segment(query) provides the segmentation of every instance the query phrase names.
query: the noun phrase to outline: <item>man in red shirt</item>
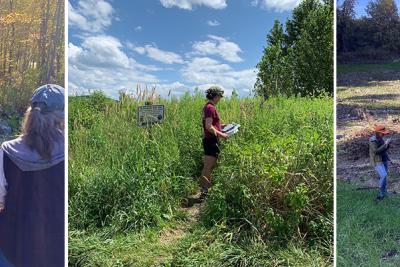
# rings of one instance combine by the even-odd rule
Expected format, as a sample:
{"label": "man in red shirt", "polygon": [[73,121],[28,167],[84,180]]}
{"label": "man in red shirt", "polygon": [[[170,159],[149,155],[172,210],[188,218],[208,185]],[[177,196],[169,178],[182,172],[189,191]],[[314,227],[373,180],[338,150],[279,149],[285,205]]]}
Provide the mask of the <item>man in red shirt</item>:
{"label": "man in red shirt", "polygon": [[203,109],[203,128],[204,136],[203,141],[204,155],[204,165],[200,181],[201,185],[201,192],[200,199],[204,199],[208,193],[208,189],[211,185],[212,176],[212,172],[216,165],[217,160],[220,152],[219,145],[219,138],[227,139],[228,135],[220,131],[222,126],[219,115],[215,107],[220,100],[223,96],[223,90],[216,86],[211,86],[206,92],[206,97],[208,101]]}

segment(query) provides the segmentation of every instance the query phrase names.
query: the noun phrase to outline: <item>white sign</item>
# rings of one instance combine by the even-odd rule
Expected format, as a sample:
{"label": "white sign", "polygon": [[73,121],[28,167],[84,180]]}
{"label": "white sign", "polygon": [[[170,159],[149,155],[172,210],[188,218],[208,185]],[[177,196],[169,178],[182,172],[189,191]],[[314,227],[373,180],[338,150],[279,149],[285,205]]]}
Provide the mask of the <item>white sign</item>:
{"label": "white sign", "polygon": [[154,124],[163,123],[164,121],[164,105],[144,105],[146,106],[142,106],[138,107],[137,118],[137,122],[140,127]]}

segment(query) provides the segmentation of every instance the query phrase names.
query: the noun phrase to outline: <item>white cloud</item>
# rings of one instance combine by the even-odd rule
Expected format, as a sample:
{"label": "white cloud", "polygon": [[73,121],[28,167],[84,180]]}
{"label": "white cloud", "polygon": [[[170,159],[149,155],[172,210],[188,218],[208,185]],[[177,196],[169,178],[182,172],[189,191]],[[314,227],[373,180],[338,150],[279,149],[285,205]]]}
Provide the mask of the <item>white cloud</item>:
{"label": "white cloud", "polygon": [[221,23],[216,20],[208,20],[207,23],[209,26],[214,27],[221,25],[219,24]]}
{"label": "white cloud", "polygon": [[246,92],[249,92],[253,88],[256,78],[256,69],[235,70],[227,64],[223,64],[213,59],[206,57],[195,57],[180,71],[185,82],[198,86],[201,89],[207,88],[211,85],[218,85],[226,89],[228,94],[229,95],[233,89],[237,89],[242,95]]}
{"label": "white cloud", "polygon": [[156,83],[160,80],[150,72],[161,70],[159,68],[149,65],[144,65],[137,62],[132,58],[128,57],[123,51],[123,46],[119,40],[111,36],[103,35],[86,37],[80,46],[70,43],[68,44],[69,70],[69,87],[72,93],[76,92],[80,93],[95,89],[99,89],[103,90],[109,94],[115,96],[121,88],[134,88],[137,83]]}
{"label": "white cloud", "polygon": [[259,4],[259,0],[252,0],[251,3],[252,6],[257,6]]}
{"label": "white cloud", "polygon": [[180,64],[184,63],[184,62],[181,57],[181,56],[175,53],[161,50],[154,46],[148,45],[145,46],[147,53],[147,55],[151,58],[167,64],[171,64],[176,63]]}
{"label": "white cloud", "polygon": [[134,44],[130,42],[127,42],[126,47],[127,45],[127,48],[137,53],[142,55],[146,53],[146,49],[143,47],[137,46]]}
{"label": "white cloud", "polygon": [[128,48],[140,54],[146,54],[146,55],[154,60],[167,64],[172,64],[176,63],[179,64],[183,64],[184,62],[181,56],[180,55],[173,52],[161,50],[154,45],[145,45],[144,47],[136,46],[132,43],[128,43]]}
{"label": "white cloud", "polygon": [[175,6],[179,8],[188,10],[192,10],[194,6],[201,6],[203,5],[210,8],[217,9],[223,9],[227,7],[227,5],[226,0],[160,0],[161,4],[166,8],[170,8]]}
{"label": "white cloud", "polygon": [[140,26],[135,27],[134,30],[134,31],[138,32],[143,30],[143,27],[139,25]]}
{"label": "white cloud", "polygon": [[279,12],[290,11],[293,9],[297,6],[298,6],[301,1],[302,0],[253,0],[251,3],[252,6],[260,6],[261,8],[270,9]]}
{"label": "white cloud", "polygon": [[209,35],[210,40],[195,42],[192,46],[194,50],[193,55],[218,55],[227,61],[232,62],[240,62],[244,60],[237,54],[242,52],[241,48],[237,44],[226,39],[218,36]]}
{"label": "white cloud", "polygon": [[[99,35],[97,36],[90,36],[84,39],[81,45],[81,50],[79,54],[75,53],[72,54],[76,56],[80,55],[79,62],[90,65],[97,66],[113,67],[128,68],[131,62],[127,55],[121,50],[122,46],[119,40],[111,36],[103,35]],[[78,49],[74,48],[76,51]]]}
{"label": "white cloud", "polygon": [[104,30],[112,24],[112,22],[114,10],[110,3],[104,0],[79,0],[76,8],[69,2],[68,3],[69,25],[77,27],[83,31],[92,32],[100,32]]}
{"label": "white cloud", "polygon": [[185,92],[190,91],[190,87],[178,81],[176,81],[172,83],[161,83],[155,84],[156,92],[163,97],[172,96],[180,96],[184,94]]}

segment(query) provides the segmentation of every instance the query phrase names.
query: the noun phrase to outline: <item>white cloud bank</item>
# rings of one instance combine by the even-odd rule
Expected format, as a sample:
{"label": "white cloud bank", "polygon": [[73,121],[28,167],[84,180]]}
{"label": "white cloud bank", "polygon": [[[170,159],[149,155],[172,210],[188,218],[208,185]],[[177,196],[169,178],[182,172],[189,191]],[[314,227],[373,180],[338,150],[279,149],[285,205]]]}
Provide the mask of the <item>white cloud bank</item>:
{"label": "white cloud bank", "polygon": [[234,70],[230,65],[222,63],[208,57],[195,57],[185,67],[181,69],[181,74],[185,81],[185,82],[198,85],[201,88],[205,88],[213,84],[222,86],[222,87],[230,90],[235,89],[239,90],[242,95],[247,92],[247,93],[252,89],[256,79],[256,70],[255,68],[240,70]]}
{"label": "white cloud bank", "polygon": [[113,7],[107,2],[103,0],[79,0],[77,6],[78,7],[73,7],[69,1],[68,3],[69,25],[77,27],[82,30],[88,32],[101,32],[112,24],[112,22],[114,11]]}
{"label": "white cloud bank", "polygon": [[209,35],[209,40],[196,42],[192,46],[194,51],[193,54],[198,55],[217,55],[221,57],[225,60],[231,62],[240,62],[244,60],[238,54],[242,52],[240,47],[236,43],[229,41],[225,38],[212,35]]}
{"label": "white cloud bank", "polygon": [[144,65],[137,62],[132,58],[128,57],[122,50],[123,46],[119,40],[111,36],[103,35],[85,37],[80,47],[70,42],[68,46],[69,50],[68,56],[69,62],[69,85],[70,93],[82,93],[90,90],[101,89],[112,94],[116,93],[122,88],[133,88],[138,83],[156,83],[160,80],[154,75],[150,73],[160,69],[150,65]]}
{"label": "white cloud bank", "polygon": [[179,54],[173,52],[161,50],[154,45],[146,45],[142,47],[138,46],[136,46],[132,43],[128,43],[127,45],[129,49],[130,49],[138,53],[143,55],[145,54],[150,58],[157,61],[167,64],[183,64],[184,62],[182,58]]}
{"label": "white cloud bank", "polygon": [[196,6],[204,6],[215,9],[223,9],[227,7],[227,5],[226,0],[160,0],[161,4],[165,7],[167,8],[171,8],[175,6],[182,9],[191,10]]}

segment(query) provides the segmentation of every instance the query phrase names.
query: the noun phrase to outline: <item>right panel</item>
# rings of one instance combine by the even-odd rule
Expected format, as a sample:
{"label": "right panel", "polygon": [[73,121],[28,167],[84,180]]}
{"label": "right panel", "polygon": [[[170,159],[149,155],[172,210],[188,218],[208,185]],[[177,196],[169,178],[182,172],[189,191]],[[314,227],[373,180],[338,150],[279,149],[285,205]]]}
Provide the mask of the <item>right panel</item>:
{"label": "right panel", "polygon": [[337,266],[400,266],[400,209],[399,140],[400,84],[400,22],[398,8],[399,1],[389,0],[363,1],[345,0],[337,3],[337,140]]}

